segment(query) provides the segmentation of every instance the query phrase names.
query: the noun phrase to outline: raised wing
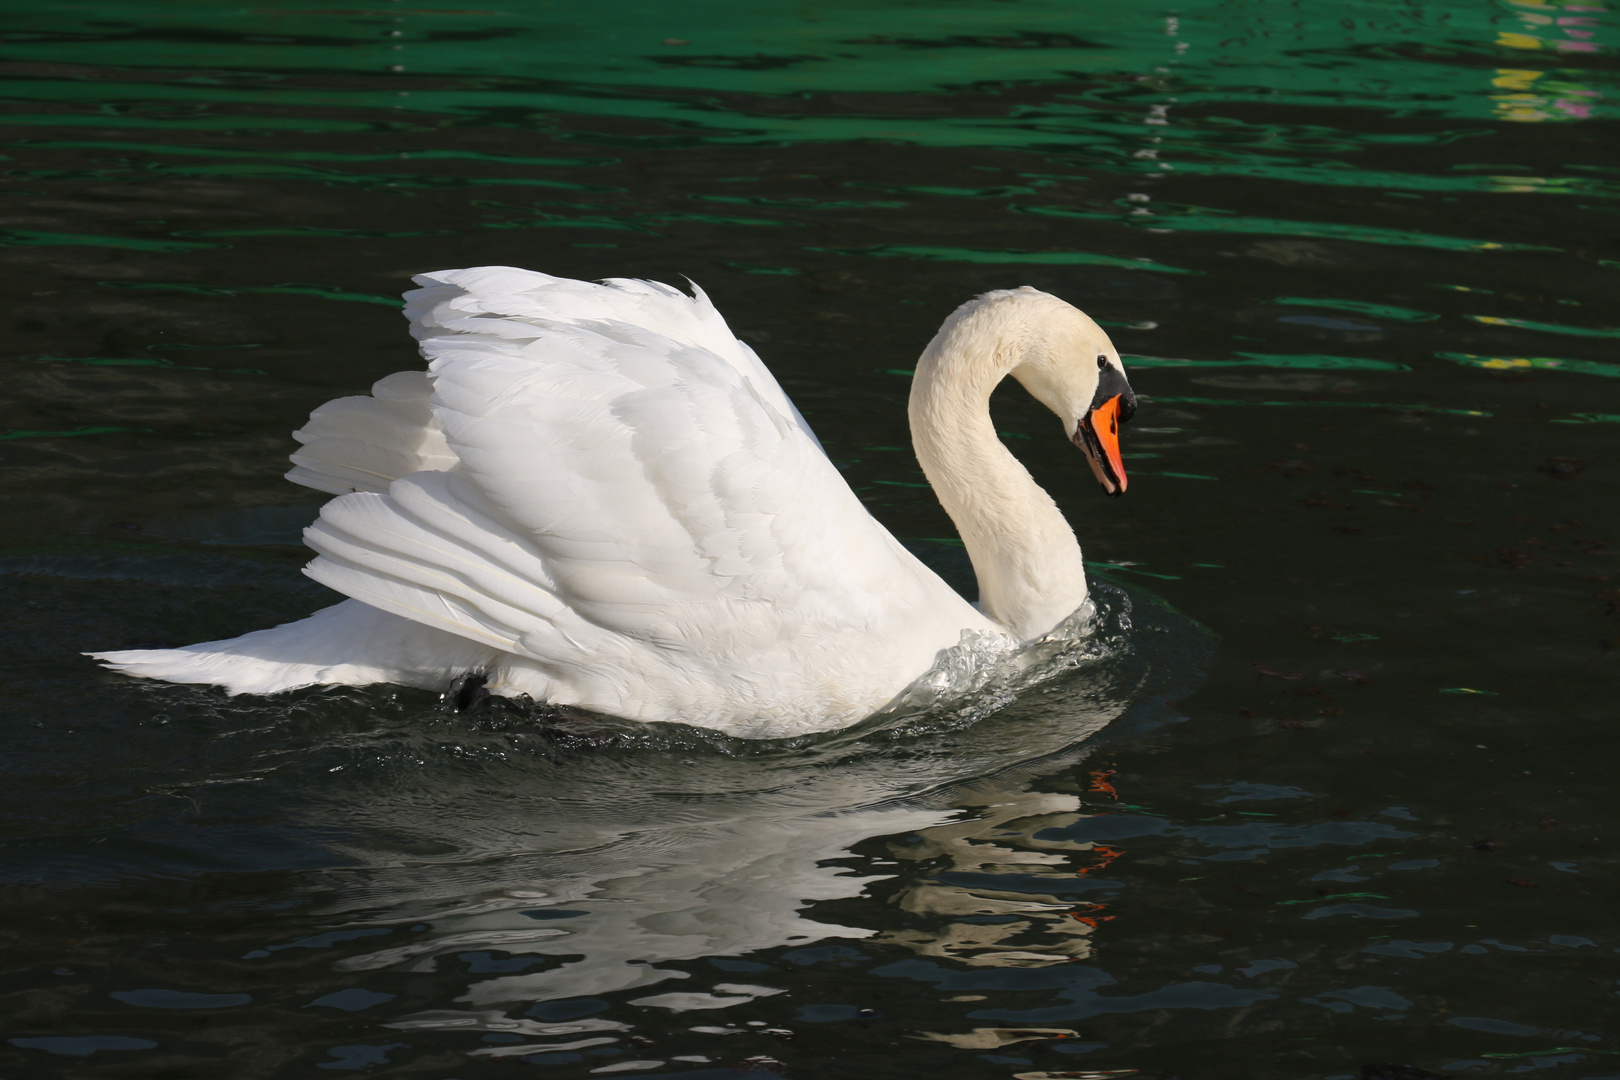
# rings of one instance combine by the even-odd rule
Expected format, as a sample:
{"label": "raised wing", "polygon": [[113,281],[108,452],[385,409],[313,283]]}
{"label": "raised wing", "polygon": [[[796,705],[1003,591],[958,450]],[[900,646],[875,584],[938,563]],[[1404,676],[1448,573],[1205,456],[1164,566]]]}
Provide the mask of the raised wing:
{"label": "raised wing", "polygon": [[593,286],[497,267],[430,275],[407,308],[430,364],[433,413],[459,466],[454,472],[422,472],[396,481],[386,493],[359,493],[333,500],[306,536],[319,555],[306,572],[364,603],[527,659],[535,681],[517,690],[632,717],[711,721],[718,712],[843,711],[842,723],[870,711],[927,668],[964,628],[990,625],[909,554],[865,511],[753,353],[731,336],[705,299],[641,281]]}
{"label": "raised wing", "polygon": [[[704,349],[739,371],[775,409],[790,417],[819,445],[810,427],[752,348],[735,337],[704,291],[693,282],[691,297],[664,283],[635,279],[611,278],[597,284],[511,267],[493,266],[435,272],[413,278],[424,287],[406,294],[405,313],[412,323],[412,334],[423,340],[449,330],[523,338],[527,327],[546,328],[561,324],[617,324],[641,328],[667,340]],[[477,327],[466,322],[470,317],[485,321]]]}

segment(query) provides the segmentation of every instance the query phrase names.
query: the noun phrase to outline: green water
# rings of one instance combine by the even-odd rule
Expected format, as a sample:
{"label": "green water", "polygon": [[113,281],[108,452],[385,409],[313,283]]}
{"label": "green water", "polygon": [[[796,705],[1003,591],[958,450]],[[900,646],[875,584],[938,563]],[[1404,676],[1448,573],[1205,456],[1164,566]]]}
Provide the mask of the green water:
{"label": "green water", "polygon": [[[0,425],[6,791],[0,798],[0,1076],[557,1077],[1377,1080],[1446,1076],[1620,1078],[1615,761],[1620,286],[1617,15],[1603,3],[1196,0],[1163,7],[1037,2],[417,6],[232,6],[217,2],[23,3],[0,12],[0,282],[9,301]],[[282,481],[293,431],[316,405],[418,362],[396,308],[413,272],[483,264],[700,283],[778,375],[871,511],[960,589],[974,589],[964,554],[909,452],[904,403],[914,358],[952,307],[981,291],[1031,283],[1082,306],[1114,335],[1144,406],[1123,437],[1130,495],[1106,501],[1052,418],[1013,387],[996,395],[996,427],[1074,523],[1104,600],[1096,649],[1076,671],[1021,697],[796,744],[740,744],[678,727],[542,719],[498,706],[458,715],[430,694],[384,687],[237,698],[109,676],[79,652],[220,638],[303,616],[333,597],[297,573],[320,496]]]}

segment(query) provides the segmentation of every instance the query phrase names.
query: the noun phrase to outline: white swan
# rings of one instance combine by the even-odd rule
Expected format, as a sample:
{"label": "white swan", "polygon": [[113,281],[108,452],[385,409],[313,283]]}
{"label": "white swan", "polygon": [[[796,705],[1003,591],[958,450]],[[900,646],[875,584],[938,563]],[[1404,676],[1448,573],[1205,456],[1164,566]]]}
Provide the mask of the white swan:
{"label": "white swan", "polygon": [[292,624],[184,648],[90,654],[127,674],[261,695],[313,684],[397,683],[439,690],[461,673],[482,672],[491,691],[642,720],[673,720],[747,737],[778,737],[843,727],[879,710],[971,630],[1034,639],[1079,608],[1088,591],[1078,542],[1056,505],[997,438],[988,411],[990,392],[1009,374],[1058,415],[1110,495],[1126,489],[1116,430],[1136,407],[1116,349],[1090,317],[1033,287],[987,293],[958,308],[919,358],[908,408],[917,458],[960,533],[979,580],[980,602],[971,606],[869,515],[755,352],[735,338],[706,296],[636,279],[591,284],[502,266],[421,275],[405,306],[429,369],[387,376],[366,396],[339,398],[313,412],[287,478],[336,495],[304,536],[317,555],[304,573],[352,598]]}

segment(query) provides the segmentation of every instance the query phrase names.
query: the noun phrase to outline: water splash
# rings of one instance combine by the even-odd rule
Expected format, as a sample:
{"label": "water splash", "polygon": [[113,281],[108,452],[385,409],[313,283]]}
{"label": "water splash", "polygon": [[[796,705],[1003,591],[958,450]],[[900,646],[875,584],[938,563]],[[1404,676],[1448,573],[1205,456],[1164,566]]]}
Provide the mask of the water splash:
{"label": "water splash", "polygon": [[1090,598],[1045,636],[1020,644],[1001,633],[965,630],[958,645],[944,651],[935,666],[910,685],[899,697],[868,723],[897,734],[920,735],[946,728],[970,725],[1010,706],[1026,691],[1084,667],[1118,657],[1128,648],[1132,628],[1130,598],[1121,589],[1105,584],[1094,584]]}

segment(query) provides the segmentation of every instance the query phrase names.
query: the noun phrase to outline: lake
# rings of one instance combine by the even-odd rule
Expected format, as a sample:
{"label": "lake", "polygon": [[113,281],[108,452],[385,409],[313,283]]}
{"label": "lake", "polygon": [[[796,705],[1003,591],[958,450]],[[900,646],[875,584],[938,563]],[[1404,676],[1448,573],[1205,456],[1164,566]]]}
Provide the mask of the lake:
{"label": "lake", "polygon": [[[0,804],[0,1074],[9,1077],[478,1077],[1414,1080],[1436,1076],[1620,1079],[1620,928],[1616,924],[1620,651],[1620,355],[1620,23],[1598,0],[1183,0],[1172,7],[1030,1],[625,4],[594,12],[545,0],[474,8],[20,0],[0,16],[5,394],[0,418],[6,727]],[[460,713],[434,693],[379,685],[242,697],[115,676],[82,652],[213,640],[305,616],[336,597],[299,573],[322,496],[281,479],[309,410],[419,362],[398,310],[412,273],[486,264],[699,284],[773,369],[873,515],[970,597],[972,569],[909,450],[905,404],[912,364],[945,315],[973,294],[1027,284],[1062,295],[1108,328],[1143,403],[1122,439],[1131,492],[1107,500],[1051,415],[1014,385],[994,398],[997,429],[1074,523],[1097,587],[1094,633],[1054,680],[808,739],[747,742],[676,725],[546,716],[496,702]]]}

